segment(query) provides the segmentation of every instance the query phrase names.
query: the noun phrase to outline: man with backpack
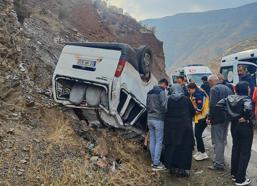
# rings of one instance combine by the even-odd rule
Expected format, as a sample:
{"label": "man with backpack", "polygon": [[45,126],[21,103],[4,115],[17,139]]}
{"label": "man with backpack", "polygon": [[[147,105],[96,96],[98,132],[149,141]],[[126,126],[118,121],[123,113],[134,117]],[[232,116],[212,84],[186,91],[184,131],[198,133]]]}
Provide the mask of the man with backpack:
{"label": "man with backpack", "polygon": [[220,101],[216,106],[224,109],[227,116],[232,123],[231,126],[231,132],[233,140],[232,154],[231,163],[231,170],[232,180],[236,182],[235,185],[240,186],[249,185],[252,181],[246,177],[246,170],[250,159],[251,153],[251,149],[253,141],[253,126],[251,118],[252,114],[253,106],[250,96],[250,90],[249,83],[243,81],[236,84],[236,95],[231,95],[227,98]]}

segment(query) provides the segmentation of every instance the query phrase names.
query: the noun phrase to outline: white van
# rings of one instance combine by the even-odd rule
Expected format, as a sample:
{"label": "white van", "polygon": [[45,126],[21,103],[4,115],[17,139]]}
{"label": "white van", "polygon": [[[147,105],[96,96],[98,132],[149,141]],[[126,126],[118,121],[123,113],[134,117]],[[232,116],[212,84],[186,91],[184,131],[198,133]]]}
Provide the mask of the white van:
{"label": "white van", "polygon": [[235,85],[239,82],[239,78],[237,70],[239,65],[244,65],[247,69],[248,73],[250,73],[253,78],[254,76],[255,82],[256,85],[256,78],[257,58],[257,49],[252,49],[254,50],[249,50],[241,52],[226,56],[222,58],[221,63],[220,73],[224,75],[225,79],[230,83],[234,85]]}
{"label": "white van", "polygon": [[172,81],[170,82],[175,82],[177,76],[184,76],[187,80],[187,82],[194,82],[199,86],[201,86],[202,82],[201,78],[204,76],[208,76],[207,77],[212,74],[212,72],[209,68],[209,67],[201,65],[202,64],[196,64],[192,65],[188,65],[184,67],[177,69],[172,77]]}
{"label": "white van", "polygon": [[77,108],[83,110],[96,109],[101,119],[107,124],[114,127],[120,128],[128,126],[135,126],[140,128],[147,124],[145,118],[146,113],[146,100],[147,92],[158,82],[149,70],[152,63],[152,55],[151,50],[147,47],[142,47],[135,49],[126,44],[114,43],[68,43],[64,48],[61,54],[53,76],[53,93],[55,101],[68,107]]}

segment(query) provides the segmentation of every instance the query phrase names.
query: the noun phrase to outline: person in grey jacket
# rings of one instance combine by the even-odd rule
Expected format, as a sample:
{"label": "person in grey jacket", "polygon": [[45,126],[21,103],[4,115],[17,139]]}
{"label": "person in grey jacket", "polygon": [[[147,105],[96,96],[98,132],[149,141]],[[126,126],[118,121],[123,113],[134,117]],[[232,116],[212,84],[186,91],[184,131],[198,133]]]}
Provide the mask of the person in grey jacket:
{"label": "person in grey jacket", "polygon": [[164,165],[160,162],[160,158],[161,156],[163,139],[164,131],[164,119],[166,111],[166,107],[167,99],[165,90],[166,90],[168,86],[168,81],[165,79],[163,79],[159,81],[159,85],[154,87],[153,89],[148,92],[147,97],[147,101],[146,105],[147,109],[147,115],[148,125],[150,136],[150,150],[152,162],[152,169],[155,171],[159,170],[163,170],[165,169]]}
{"label": "person in grey jacket", "polygon": [[212,142],[214,145],[214,156],[213,165],[209,167],[209,169],[214,170],[224,170],[224,156],[225,144],[227,136],[229,122],[226,117],[226,115],[223,111],[223,110],[216,106],[219,101],[233,94],[230,88],[220,82],[218,76],[216,75],[212,75],[208,77],[208,81],[211,87],[210,94],[210,108],[207,123],[211,124],[211,130]]}

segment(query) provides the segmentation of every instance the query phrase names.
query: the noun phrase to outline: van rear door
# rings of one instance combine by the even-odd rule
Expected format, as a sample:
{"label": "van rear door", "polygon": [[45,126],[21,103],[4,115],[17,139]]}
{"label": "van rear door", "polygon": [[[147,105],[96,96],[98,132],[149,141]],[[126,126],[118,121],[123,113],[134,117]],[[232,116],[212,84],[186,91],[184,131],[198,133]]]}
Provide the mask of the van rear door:
{"label": "van rear door", "polygon": [[121,51],[117,50],[113,50],[96,48],[77,46],[68,45],[64,47],[64,48],[58,62],[55,74],[62,75],[89,81],[93,82],[102,83],[106,84],[112,82],[121,56]]}

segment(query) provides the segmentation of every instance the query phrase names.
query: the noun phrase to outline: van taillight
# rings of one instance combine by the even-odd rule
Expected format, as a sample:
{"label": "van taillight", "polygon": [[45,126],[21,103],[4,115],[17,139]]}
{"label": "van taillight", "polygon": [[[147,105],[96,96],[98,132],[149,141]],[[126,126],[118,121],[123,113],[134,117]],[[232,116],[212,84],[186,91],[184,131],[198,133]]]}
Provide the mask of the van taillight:
{"label": "van taillight", "polygon": [[120,77],[121,74],[125,66],[126,62],[124,59],[120,59],[118,65],[116,69],[115,76],[116,77]]}

